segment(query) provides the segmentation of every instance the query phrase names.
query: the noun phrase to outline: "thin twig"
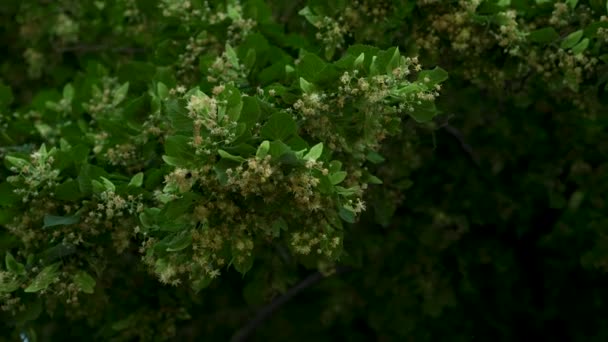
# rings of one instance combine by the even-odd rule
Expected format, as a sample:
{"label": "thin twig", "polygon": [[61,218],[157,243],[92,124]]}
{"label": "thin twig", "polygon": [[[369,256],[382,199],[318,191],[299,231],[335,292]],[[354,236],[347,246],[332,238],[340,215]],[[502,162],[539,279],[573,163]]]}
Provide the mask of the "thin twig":
{"label": "thin twig", "polygon": [[83,45],[76,45],[57,48],[56,50],[61,53],[66,52],[103,52],[105,51],[123,53],[139,53],[147,51],[143,48],[139,48],[124,46],[126,47],[114,47],[106,45],[87,45],[81,44]]}
{"label": "thin twig", "polygon": [[[231,339],[231,342],[239,342],[246,341],[258,327],[282,306],[298,294],[307,288],[317,283],[325,277],[321,272],[315,272],[305,278],[281,296],[275,299],[270,303],[261,309],[252,320],[248,322],[245,326],[237,331]],[[343,267],[339,267],[332,275],[348,272],[351,268]]]}
{"label": "thin twig", "polygon": [[461,132],[456,128],[448,124],[443,127],[444,129],[457,140],[458,140],[462,148],[465,152],[470,157],[477,167],[480,167],[480,163],[479,158],[470,145],[465,141],[463,136]]}
{"label": "thin twig", "polygon": [[281,23],[285,24],[286,23],[290,20],[295,11],[300,8],[302,1],[300,0],[298,1],[292,1],[285,10],[284,12],[279,19]]}

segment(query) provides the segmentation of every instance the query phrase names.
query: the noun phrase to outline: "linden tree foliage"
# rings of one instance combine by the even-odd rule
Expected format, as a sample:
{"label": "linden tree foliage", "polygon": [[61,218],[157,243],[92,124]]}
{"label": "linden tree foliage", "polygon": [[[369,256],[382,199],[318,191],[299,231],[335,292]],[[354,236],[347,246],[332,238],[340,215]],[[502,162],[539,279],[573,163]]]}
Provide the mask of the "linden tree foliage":
{"label": "linden tree foliage", "polygon": [[[171,0],[53,1],[24,0],[0,3],[0,41],[4,47],[0,70],[0,238],[0,339],[54,340],[67,338],[121,341],[189,339],[226,340],[251,318],[254,309],[295,287],[307,272],[340,273],[347,265],[353,271],[327,278],[305,298],[295,301],[257,333],[260,340],[466,340],[490,338],[517,339],[527,330],[546,338],[542,327],[556,326],[571,340],[584,340],[576,332],[583,327],[599,341],[608,338],[608,332],[597,320],[581,321],[582,314],[598,314],[606,294],[589,288],[572,301],[573,289],[590,287],[596,277],[605,277],[605,120],[608,73],[608,6],[605,1],[475,0],[447,1],[424,0],[380,1]],[[574,286],[567,274],[578,275]]]}

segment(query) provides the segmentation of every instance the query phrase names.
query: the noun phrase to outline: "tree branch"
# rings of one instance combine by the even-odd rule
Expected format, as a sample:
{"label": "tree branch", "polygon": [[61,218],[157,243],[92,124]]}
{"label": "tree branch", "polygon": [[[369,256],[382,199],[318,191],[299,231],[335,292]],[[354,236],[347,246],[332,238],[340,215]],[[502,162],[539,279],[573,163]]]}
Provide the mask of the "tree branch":
{"label": "tree branch", "polygon": [[[246,341],[261,324],[265,321],[276,311],[282,306],[298,294],[305,290],[307,288],[321,281],[325,276],[318,271],[309,275],[285,293],[271,302],[260,310],[253,319],[235,333],[231,339],[231,342],[239,342]],[[351,270],[351,268],[345,267],[339,267],[332,275],[342,274]]]}
{"label": "tree branch", "polygon": [[470,145],[465,141],[463,136],[461,132],[456,128],[448,124],[447,124],[442,127],[459,142],[461,147],[470,158],[474,162],[477,167],[480,167],[480,163],[479,158]]}

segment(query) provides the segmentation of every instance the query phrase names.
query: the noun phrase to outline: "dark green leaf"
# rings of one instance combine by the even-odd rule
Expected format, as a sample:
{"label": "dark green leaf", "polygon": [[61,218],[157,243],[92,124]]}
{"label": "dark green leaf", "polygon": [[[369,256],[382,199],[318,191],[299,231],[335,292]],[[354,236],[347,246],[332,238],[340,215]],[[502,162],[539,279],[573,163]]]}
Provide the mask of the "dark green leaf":
{"label": "dark green leaf", "polygon": [[274,114],[262,128],[261,133],[263,138],[271,140],[284,140],[290,136],[296,133],[297,129],[296,124],[290,114],[282,112],[279,112]]}

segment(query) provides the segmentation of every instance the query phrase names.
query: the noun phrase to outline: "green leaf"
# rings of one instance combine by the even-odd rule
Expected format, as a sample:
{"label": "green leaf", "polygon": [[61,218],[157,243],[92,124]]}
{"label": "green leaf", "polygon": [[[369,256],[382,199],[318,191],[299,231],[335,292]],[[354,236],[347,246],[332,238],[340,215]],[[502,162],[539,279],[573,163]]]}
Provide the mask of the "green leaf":
{"label": "green leaf", "polygon": [[32,293],[37,292],[44,290],[50,285],[58,279],[59,269],[61,262],[57,262],[44,268],[34,279],[28,287],[24,291],[28,293]]}
{"label": "green leaf", "polygon": [[385,158],[378,153],[373,151],[371,151],[367,154],[366,159],[374,164],[379,164],[385,161]]}
{"label": "green leaf", "polygon": [[238,253],[237,255],[243,255],[242,260],[240,257],[234,257],[232,261],[232,264],[236,270],[244,276],[252,267],[253,266],[254,256],[250,255],[245,256],[244,253]]}
{"label": "green leaf", "polygon": [[357,69],[361,68],[365,59],[365,53],[363,52],[361,52],[358,57],[354,60],[353,64],[353,68]]}
{"label": "green leaf", "polygon": [[312,147],[309,151],[303,158],[306,160],[310,160],[315,161],[322,155],[323,149],[323,143],[321,142]]}
{"label": "green leaf", "polygon": [[234,68],[238,68],[239,66],[238,58],[236,53],[234,49],[228,44],[226,44],[225,47],[225,53],[227,58],[229,62]]}
{"label": "green leaf", "polygon": [[282,217],[278,217],[272,224],[271,230],[272,234],[273,237],[277,238],[280,236],[280,232],[283,231],[287,231],[288,229],[288,225],[286,221]]}
{"label": "green leaf", "polygon": [[574,9],[576,6],[578,2],[578,0],[567,0],[564,2],[569,5],[571,9]]}
{"label": "green leaf", "polygon": [[5,107],[7,107],[13,102],[14,98],[12,91],[10,87],[1,82],[0,83],[0,108]]}
{"label": "green leaf", "polygon": [[25,267],[24,265],[16,261],[12,254],[11,253],[7,251],[6,253],[5,260],[6,269],[11,272],[18,275],[24,275],[26,274]]}
{"label": "green leaf", "polygon": [[0,293],[8,293],[16,291],[20,286],[20,282],[16,279],[10,279],[7,277],[1,280],[0,283]]}
{"label": "green leaf", "polygon": [[10,206],[15,204],[19,202],[20,200],[20,196],[14,193],[14,189],[16,189],[10,183],[6,182],[2,182],[1,184],[0,182],[0,206]]}
{"label": "green leaf", "polygon": [[370,175],[367,176],[367,182],[371,184],[383,184],[382,180],[375,176],[370,174]]}
{"label": "green leaf", "polygon": [[423,101],[420,103],[413,104],[414,110],[413,112],[409,112],[409,115],[416,121],[420,123],[428,122],[432,120],[438,113],[434,101]]}
{"label": "green leaf", "polygon": [[71,103],[74,97],[74,88],[71,83],[69,83],[65,85],[63,89],[63,98],[69,102],[67,103]]}
{"label": "green leaf", "polygon": [[100,178],[102,181],[103,186],[106,191],[110,191],[115,192],[116,190],[116,188],[114,184],[108,179],[102,176]]}
{"label": "green leaf", "polygon": [[74,284],[75,284],[85,293],[90,294],[94,293],[95,286],[96,284],[96,280],[90,275],[86,272],[81,270],[75,273],[73,277]]}
{"label": "green leaf", "polygon": [[44,224],[43,228],[54,227],[52,226],[63,225],[69,225],[78,223],[80,221],[80,217],[78,216],[63,216],[45,215],[44,218]]}
{"label": "green leaf", "polygon": [[588,46],[590,41],[589,38],[585,38],[582,40],[572,48],[572,53],[576,55],[577,54],[579,54],[583,52],[587,49]]}
{"label": "green leaf", "polygon": [[560,45],[561,49],[569,49],[573,47],[580,41],[583,36],[583,30],[578,30],[576,31],[571,33],[566,37],[564,39]]}
{"label": "green leaf", "polygon": [[290,114],[283,112],[279,112],[272,115],[266,124],[262,127],[261,134],[263,138],[271,140],[284,140],[297,132],[297,128],[296,124]]}
{"label": "green leaf", "polygon": [[13,166],[19,168],[17,169],[21,169],[30,165],[30,163],[24,159],[11,156],[6,156],[5,158],[8,163]]}
{"label": "green leaf", "polygon": [[229,153],[223,150],[219,149],[218,152],[218,153],[222,158],[230,160],[237,162],[245,162],[246,160],[246,159],[240,156],[236,156]]}
{"label": "green leaf", "polygon": [[127,82],[118,88],[113,92],[114,98],[112,103],[115,107],[116,106],[122,102],[125,99],[129,89],[129,82]]}
{"label": "green leaf", "polygon": [[308,94],[314,92],[315,88],[314,85],[313,85],[304,79],[305,78],[300,77],[299,82],[300,87],[303,92],[303,93]]}
{"label": "green leaf", "polygon": [[343,163],[337,160],[332,160],[329,164],[329,165],[328,169],[330,173],[334,173],[340,171]]}
{"label": "green leaf", "polygon": [[356,216],[354,212],[350,209],[343,207],[341,207],[339,211],[339,216],[345,221],[349,223],[355,223],[356,221]]}
{"label": "green leaf", "polygon": [[[165,154],[170,157],[172,157],[171,161],[178,166],[186,166],[190,164],[195,157],[195,154],[193,149],[190,145],[191,138],[187,136],[179,135],[169,136],[165,141]],[[172,165],[164,157],[163,159],[168,164]]]}
{"label": "green leaf", "polygon": [[433,88],[436,85],[448,79],[448,72],[443,69],[439,67],[436,67],[432,70],[424,70],[419,73],[417,81],[421,84],[425,85],[429,89]]}
{"label": "green leaf", "polygon": [[559,39],[559,35],[557,31],[552,27],[546,27],[544,28],[538,29],[530,32],[528,36],[528,40],[532,42],[539,43],[549,43],[555,41]]}
{"label": "green leaf", "polygon": [[347,174],[347,172],[343,171],[339,171],[329,175],[330,183],[331,181],[332,185],[336,185],[340,183],[346,178]]}
{"label": "green leaf", "polygon": [[163,100],[169,96],[169,90],[167,86],[163,83],[162,82],[158,82],[157,85],[157,93],[160,99]]}
{"label": "green leaf", "polygon": [[290,147],[281,141],[274,141],[270,143],[269,153],[273,159],[278,159],[284,155],[285,154],[291,152],[291,151]]}
{"label": "green leaf", "polygon": [[176,234],[167,244],[166,252],[174,252],[183,250],[188,247],[192,244],[192,236],[191,232],[187,230],[188,231],[183,231]]}
{"label": "green leaf", "polygon": [[270,144],[268,140],[264,140],[259,146],[256,152],[256,157],[260,158],[262,159],[266,157],[270,149]]}
{"label": "green leaf", "polygon": [[141,187],[143,183],[144,173],[142,172],[140,172],[133,176],[128,185],[128,186],[137,187]]}

